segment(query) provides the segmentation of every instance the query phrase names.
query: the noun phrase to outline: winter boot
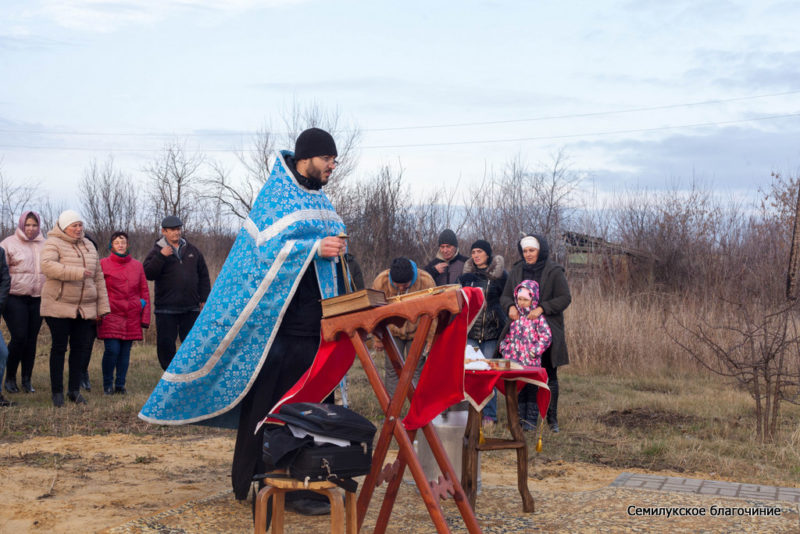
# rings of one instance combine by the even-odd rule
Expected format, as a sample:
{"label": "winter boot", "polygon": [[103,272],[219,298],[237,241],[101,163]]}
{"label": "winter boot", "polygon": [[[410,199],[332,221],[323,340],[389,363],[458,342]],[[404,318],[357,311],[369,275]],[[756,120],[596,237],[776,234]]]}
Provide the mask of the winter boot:
{"label": "winter boot", "polygon": [[18,387],[16,382],[16,378],[7,379],[5,381],[5,390],[9,393],[17,393],[20,391]]}
{"label": "winter boot", "polygon": [[91,391],[91,384],[89,379],[89,375],[88,371],[86,371],[82,373],[82,374],[80,382],[80,387],[84,389],[86,391]]}
{"label": "winter boot", "polygon": [[66,394],[69,400],[76,404],[87,404],[86,400],[81,394],[79,390],[77,391],[71,391]]}
{"label": "winter boot", "polygon": [[520,392],[518,398],[519,399],[518,404],[519,404],[518,411],[520,424],[523,430],[527,431],[531,431],[535,430],[537,421],[535,403],[530,403],[531,396],[530,392],[532,388],[535,393],[535,388],[527,384]]}
{"label": "winter boot", "polygon": [[30,376],[26,377],[27,376],[23,376],[21,380],[21,385],[22,391],[26,392],[27,393],[33,393],[36,391],[35,390],[32,385],[31,378]]}

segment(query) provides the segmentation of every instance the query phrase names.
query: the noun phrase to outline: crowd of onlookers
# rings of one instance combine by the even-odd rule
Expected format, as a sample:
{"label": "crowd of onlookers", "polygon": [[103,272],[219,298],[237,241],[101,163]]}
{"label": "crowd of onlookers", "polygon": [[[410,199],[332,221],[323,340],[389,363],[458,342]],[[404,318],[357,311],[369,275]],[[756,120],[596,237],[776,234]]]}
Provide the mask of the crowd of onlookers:
{"label": "crowd of onlookers", "polygon": [[[149,328],[151,300],[147,280],[154,280],[159,362],[165,370],[175,352],[175,340],[186,336],[210,291],[209,275],[202,254],[181,236],[182,221],[174,215],[162,220],[162,239],[157,242],[143,263],[129,256],[128,233],[115,231],[106,245],[109,255],[101,259],[98,245],[86,234],[82,217],[74,210],[65,210],[44,238],[40,215],[32,210],[21,214],[15,233],[0,242],[0,308],[10,335],[9,344],[0,335],[0,380],[6,393],[35,392],[32,380],[39,331],[43,320],[47,323],[52,341],[49,357],[50,383],[53,406],[60,407],[65,403],[64,370],[66,356],[68,368],[67,398],[78,405],[88,403],[80,390],[91,390],[88,369],[95,338],[103,339],[102,384],[104,395],[125,394],[132,341],[143,339],[142,328]],[[10,406],[15,403],[0,392],[0,406]]]}
{"label": "crowd of onlookers", "polygon": [[[557,413],[559,391],[557,368],[568,363],[563,313],[572,300],[563,268],[550,259],[548,242],[544,237],[533,233],[522,236],[517,245],[520,258],[507,272],[503,256],[493,254],[491,243],[483,239],[476,240],[470,247],[468,257],[459,253],[457,235],[448,228],[439,235],[437,255],[421,269],[409,258],[401,257],[393,260],[390,268],[380,273],[373,282],[373,287],[390,296],[452,284],[480,288],[484,295],[485,305],[468,332],[467,344],[478,348],[486,358],[503,358],[516,361],[524,366],[542,367],[547,371],[551,400],[547,413],[547,423],[553,432],[559,432]],[[538,424],[537,387],[527,384],[519,393],[519,417],[524,430],[534,430]],[[417,327],[412,322],[399,326],[389,326],[401,354],[406,355]],[[483,425],[494,425],[497,420],[497,400],[494,396],[483,409]],[[386,357],[384,380],[390,393],[394,393],[398,379]],[[414,378],[419,379],[423,362],[422,358]],[[377,349],[383,348],[376,342]]]}
{"label": "crowd of onlookers", "polygon": [[[142,263],[130,256],[127,232],[115,231],[106,245],[109,254],[101,259],[98,245],[86,234],[80,213],[66,209],[43,238],[40,214],[28,210],[21,215],[15,233],[0,242],[0,307],[10,335],[8,346],[0,335],[0,407],[15,404],[1,393],[35,392],[32,378],[39,332],[43,318],[53,338],[49,356],[52,405],[62,407],[65,401],[64,377],[65,355],[69,372],[65,398],[79,405],[87,402],[80,389],[91,390],[88,367],[95,338],[103,339],[102,386],[104,394],[125,394],[132,342],[143,339],[142,329],[150,327],[151,303],[147,280],[153,280],[158,360],[165,371],[176,353],[176,339],[187,337],[211,290],[209,273],[201,252],[182,237],[182,221],[174,215],[162,219],[162,235]],[[459,253],[457,235],[448,229],[439,234],[437,256],[421,269],[410,258],[398,257],[374,281],[372,286],[390,296],[451,284],[481,288],[487,303],[468,333],[468,344],[478,348],[488,358],[502,357],[546,369],[552,398],[546,420],[553,431],[558,432],[557,408],[559,392],[557,368],[568,363],[562,313],[571,299],[563,268],[550,260],[547,239],[535,234],[524,235],[518,244],[520,258],[508,272],[503,256],[494,255],[490,243],[480,238],[471,245],[468,258]],[[526,385],[519,397],[520,421],[530,430],[537,425],[536,388]],[[402,355],[406,354],[417,326],[409,323],[390,328]],[[493,424],[497,419],[496,396],[483,409],[484,424]],[[397,380],[387,359],[385,378],[389,393],[393,393]]]}

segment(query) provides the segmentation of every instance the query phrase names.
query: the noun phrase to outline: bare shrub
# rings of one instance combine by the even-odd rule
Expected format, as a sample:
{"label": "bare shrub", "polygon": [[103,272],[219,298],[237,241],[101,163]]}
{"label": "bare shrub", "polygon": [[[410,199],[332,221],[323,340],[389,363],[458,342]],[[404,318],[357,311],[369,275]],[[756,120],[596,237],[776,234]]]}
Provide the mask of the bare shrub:
{"label": "bare shrub", "polygon": [[[711,190],[693,182],[688,190],[683,190],[676,186],[668,190],[656,192],[644,190],[627,191],[617,195],[618,201],[612,209],[614,234],[624,245],[643,251],[655,258],[654,280],[660,289],[670,292],[704,292],[729,280],[732,255],[738,254],[742,245],[747,222],[740,208],[716,197]],[[649,284],[649,280],[634,280],[640,286]]]}

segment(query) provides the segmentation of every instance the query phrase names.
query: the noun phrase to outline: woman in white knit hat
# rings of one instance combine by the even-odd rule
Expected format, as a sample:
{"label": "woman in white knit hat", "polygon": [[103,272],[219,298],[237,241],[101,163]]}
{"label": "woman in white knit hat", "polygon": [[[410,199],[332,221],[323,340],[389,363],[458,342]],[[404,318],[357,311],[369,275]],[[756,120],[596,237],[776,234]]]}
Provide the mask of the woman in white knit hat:
{"label": "woman in white knit hat", "polygon": [[50,355],[50,373],[53,405],[58,407],[64,404],[63,370],[66,351],[69,345],[69,373],[67,397],[78,405],[87,403],[80,393],[80,383],[84,361],[91,353],[96,319],[110,312],[108,297],[97,251],[91,241],[85,238],[82,217],[72,209],[60,213],[57,223],[48,234],[41,255],[41,267],[46,279],[42,292],[41,313],[51,330],[52,344]]}
{"label": "woman in white knit hat", "polygon": [[[529,312],[528,318],[532,320],[544,315],[551,330],[552,338],[551,346],[541,355],[541,363],[548,375],[548,384],[551,394],[550,404],[547,413],[547,422],[552,432],[560,432],[557,414],[559,396],[558,367],[569,364],[564,321],[564,311],[571,302],[571,295],[564,268],[549,258],[550,248],[545,236],[529,233],[521,238],[518,244],[518,250],[522,259],[512,267],[500,301],[500,306],[508,315],[511,321],[518,319],[519,313],[515,305],[514,290],[522,280],[532,280],[538,282],[540,293],[538,306]],[[527,384],[519,394],[520,422],[524,429],[532,430],[536,428],[538,417],[538,411],[536,402],[537,392],[535,386]],[[499,338],[505,339],[505,331]]]}

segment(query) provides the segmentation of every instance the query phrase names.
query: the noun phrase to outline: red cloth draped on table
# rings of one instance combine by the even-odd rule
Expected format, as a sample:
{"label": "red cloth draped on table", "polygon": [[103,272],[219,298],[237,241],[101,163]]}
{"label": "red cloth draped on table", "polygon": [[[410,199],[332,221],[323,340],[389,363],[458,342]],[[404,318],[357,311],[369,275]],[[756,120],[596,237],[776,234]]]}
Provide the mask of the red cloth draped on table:
{"label": "red cloth draped on table", "polygon": [[417,429],[428,423],[440,413],[452,405],[464,400],[464,363],[467,334],[471,325],[484,305],[483,292],[478,288],[466,287],[461,289],[466,297],[461,311],[441,333],[435,338],[426,362],[422,370],[418,384],[407,415],[404,419],[404,426],[409,430]]}
{"label": "red cloth draped on table", "polygon": [[[468,330],[483,305],[483,295],[480,289],[468,287],[461,289],[465,296],[463,308],[435,339],[422,372],[408,413],[404,420],[405,427],[410,430],[422,427],[447,408],[464,399],[464,357]],[[276,413],[284,403],[320,402],[337,386],[354,361],[355,351],[348,337],[340,334],[335,342],[322,341],[312,366],[269,412]],[[267,416],[256,429],[266,422],[276,422]]]}
{"label": "red cloth draped on table", "polygon": [[551,394],[547,383],[548,379],[547,372],[542,368],[527,367],[519,370],[484,370],[478,371],[466,370],[465,375],[465,386],[466,398],[475,409],[480,411],[490,399],[492,392],[495,387],[503,394],[505,394],[505,380],[512,380],[517,382],[517,392],[527,383],[538,386],[537,403],[540,414],[544,419],[548,408]]}

